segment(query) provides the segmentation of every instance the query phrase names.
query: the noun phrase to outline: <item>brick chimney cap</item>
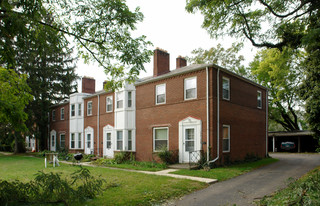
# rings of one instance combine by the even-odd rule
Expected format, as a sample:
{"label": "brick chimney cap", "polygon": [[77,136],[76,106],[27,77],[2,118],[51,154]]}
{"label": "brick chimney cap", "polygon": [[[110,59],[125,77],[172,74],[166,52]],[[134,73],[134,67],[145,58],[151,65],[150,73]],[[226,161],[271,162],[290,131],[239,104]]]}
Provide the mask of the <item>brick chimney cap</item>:
{"label": "brick chimney cap", "polygon": [[158,47],[157,46],[155,50],[158,50],[163,52],[168,53],[168,51],[160,48]]}
{"label": "brick chimney cap", "polygon": [[180,55],[179,54],[178,58],[185,59],[185,57],[183,57]]}
{"label": "brick chimney cap", "polygon": [[83,78],[91,79],[95,79],[93,77],[85,76],[83,76]]}

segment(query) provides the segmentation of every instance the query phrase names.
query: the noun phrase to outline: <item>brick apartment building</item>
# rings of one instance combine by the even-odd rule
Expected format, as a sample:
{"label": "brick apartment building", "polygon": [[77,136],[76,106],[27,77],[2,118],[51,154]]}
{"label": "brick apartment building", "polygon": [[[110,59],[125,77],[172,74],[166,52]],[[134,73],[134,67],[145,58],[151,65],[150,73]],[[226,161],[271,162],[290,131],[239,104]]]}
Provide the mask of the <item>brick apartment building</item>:
{"label": "brick apartment building", "polygon": [[114,92],[101,91],[95,92],[95,79],[82,78],[82,93],[73,94],[67,102],[53,106],[51,111],[50,138],[50,149],[55,151],[58,145],[63,146],[71,152],[81,152],[103,156],[113,157],[115,152],[124,151],[133,151],[138,161],[152,161],[159,150],[164,147],[179,154],[179,163],[190,162],[190,153],[204,151],[207,155],[207,160],[222,162],[228,160],[234,161],[243,159],[248,153],[264,157],[267,152],[267,92],[266,88],[216,65],[212,64],[194,65],[187,66],[186,60],[180,56],[176,60],[176,69],[170,71],[169,64],[169,54],[163,50],[157,48],[154,52],[154,76],[137,80],[134,85],[125,85],[121,90]]}

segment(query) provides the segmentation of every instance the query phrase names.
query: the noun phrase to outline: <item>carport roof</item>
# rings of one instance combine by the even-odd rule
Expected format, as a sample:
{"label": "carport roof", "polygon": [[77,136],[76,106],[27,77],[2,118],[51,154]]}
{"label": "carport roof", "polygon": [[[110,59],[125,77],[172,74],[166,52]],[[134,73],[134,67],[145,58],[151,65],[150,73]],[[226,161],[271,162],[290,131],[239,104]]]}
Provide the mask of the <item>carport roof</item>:
{"label": "carport roof", "polygon": [[268,132],[268,136],[271,137],[276,137],[285,136],[289,137],[298,136],[311,136],[315,133],[314,132],[307,130],[300,130],[298,131],[282,131]]}

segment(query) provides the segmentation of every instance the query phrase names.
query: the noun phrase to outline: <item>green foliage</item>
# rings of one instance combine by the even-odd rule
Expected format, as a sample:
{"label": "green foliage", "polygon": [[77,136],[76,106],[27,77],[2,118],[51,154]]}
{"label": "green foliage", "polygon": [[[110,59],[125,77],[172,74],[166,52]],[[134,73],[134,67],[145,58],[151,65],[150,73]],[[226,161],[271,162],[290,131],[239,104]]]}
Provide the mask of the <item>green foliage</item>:
{"label": "green foliage", "polygon": [[243,46],[243,44],[241,43],[233,43],[231,47],[226,49],[222,47],[220,43],[219,43],[216,48],[214,47],[210,48],[209,50],[205,50],[201,48],[196,49],[191,52],[192,56],[187,58],[188,61],[194,64],[211,64],[213,63],[230,70],[240,75],[247,77],[248,73],[242,63],[244,59],[243,55],[238,55],[239,52]]}
{"label": "green foliage", "polygon": [[87,168],[81,168],[73,173],[70,180],[61,178],[61,174],[52,172],[46,173],[39,171],[36,175],[35,179],[29,182],[25,183],[18,181],[18,180],[11,182],[0,180],[0,202],[5,204],[6,203],[15,203],[19,202],[30,203],[36,204],[34,203],[56,203],[61,202],[68,205],[94,198],[99,194],[101,194],[104,188],[102,187],[105,182],[105,180],[98,178],[93,177]]}
{"label": "green foliage", "polygon": [[301,62],[304,61],[304,53],[297,50],[293,50],[289,48],[283,48],[283,50],[275,49],[265,49],[258,52],[254,59],[250,64],[251,75],[256,81],[269,89],[268,93],[269,95],[269,119],[274,122],[281,125],[287,131],[299,130],[299,121],[303,122],[303,117],[304,111],[295,109],[302,105],[302,101],[298,94],[298,89],[302,82],[303,74],[301,70]]}
{"label": "green foliage", "polygon": [[159,152],[157,152],[158,157],[160,158],[163,163],[168,164],[172,164],[177,162],[178,160],[177,154],[176,156],[173,151],[170,151],[166,148],[168,147],[164,147],[162,148],[161,148]]}
{"label": "green foliage", "polygon": [[320,205],[320,170],[316,169],[308,174],[300,180],[296,181],[290,183],[287,188],[279,191],[271,197],[266,196],[257,204],[262,206],[269,205],[297,205],[295,206],[301,205],[305,205],[305,206],[309,205],[311,206],[316,205]]}

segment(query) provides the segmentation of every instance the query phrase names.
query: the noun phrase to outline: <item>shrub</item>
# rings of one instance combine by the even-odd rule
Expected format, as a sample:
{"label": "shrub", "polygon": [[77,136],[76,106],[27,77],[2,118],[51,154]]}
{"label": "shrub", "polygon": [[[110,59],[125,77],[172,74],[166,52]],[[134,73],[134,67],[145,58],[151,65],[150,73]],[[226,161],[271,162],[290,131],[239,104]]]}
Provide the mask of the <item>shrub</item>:
{"label": "shrub", "polygon": [[[12,182],[4,181],[0,180],[0,202],[6,205],[8,203],[16,203],[20,202],[27,203],[39,204],[48,203],[63,203],[68,206],[71,203],[80,202],[90,198],[94,198],[104,190],[102,186],[105,180],[100,178],[96,178],[91,175],[89,170],[85,168],[80,168],[80,169],[71,174],[71,180],[61,178],[61,174],[52,172],[47,174],[43,172],[37,172],[35,179],[27,183],[23,183],[17,180]],[[117,186],[113,184],[112,186]]]}
{"label": "shrub", "polygon": [[157,154],[159,158],[160,158],[163,163],[168,164],[172,164],[177,162],[177,155],[173,155],[175,154],[171,151],[170,151],[165,147],[161,149]]}

